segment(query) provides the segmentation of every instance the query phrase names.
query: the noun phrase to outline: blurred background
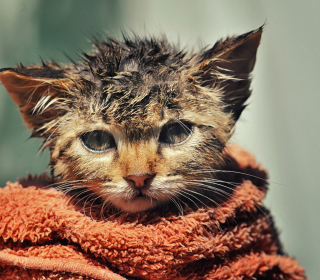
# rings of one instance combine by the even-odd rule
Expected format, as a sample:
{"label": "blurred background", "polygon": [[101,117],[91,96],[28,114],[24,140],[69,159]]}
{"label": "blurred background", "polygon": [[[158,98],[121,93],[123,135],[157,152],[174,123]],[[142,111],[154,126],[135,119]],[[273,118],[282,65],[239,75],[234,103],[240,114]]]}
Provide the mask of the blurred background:
{"label": "blurred background", "polygon": [[[239,121],[233,141],[255,154],[257,158],[270,172],[270,189],[266,201],[274,216],[286,251],[297,258],[306,269],[310,279],[319,279],[320,245],[319,237],[320,227],[320,183],[319,175],[320,159],[320,115],[319,111],[320,99],[319,87],[320,59],[319,51],[320,41],[320,1],[312,0],[305,1],[293,0],[289,1],[263,0],[249,1],[226,0],[222,1],[190,0],[125,0],[111,1],[59,0],[51,1],[29,0],[0,0],[0,68],[13,67],[20,61],[25,65],[40,63],[40,57],[47,59],[54,59],[59,62],[67,62],[64,52],[77,61],[80,50],[90,50],[90,37],[100,33],[120,37],[122,31],[133,31],[139,34],[156,34],[165,33],[171,42],[180,42],[181,47],[194,48],[214,44],[217,39],[230,35],[241,34],[257,28],[266,23],[253,76],[253,95],[249,101],[249,105]],[[4,186],[7,180],[13,181],[30,173],[40,173],[47,169],[49,154],[38,155],[39,142],[33,139],[27,141],[30,133],[23,124],[19,113],[3,87],[0,87],[0,185]]]}

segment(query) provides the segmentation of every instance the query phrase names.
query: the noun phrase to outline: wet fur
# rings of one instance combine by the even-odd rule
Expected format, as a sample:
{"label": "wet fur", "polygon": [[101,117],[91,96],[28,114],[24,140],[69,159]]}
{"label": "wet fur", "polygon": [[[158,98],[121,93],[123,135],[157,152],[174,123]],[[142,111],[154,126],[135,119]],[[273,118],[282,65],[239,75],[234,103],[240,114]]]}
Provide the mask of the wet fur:
{"label": "wet fur", "polygon": [[[234,125],[245,106],[245,102],[250,95],[250,74],[254,66],[256,53],[263,28],[242,35],[219,41],[213,47],[190,55],[168,43],[165,38],[125,38],[121,41],[110,39],[95,42],[93,51],[89,54],[83,53],[83,61],[65,66],[61,66],[52,62],[37,66],[10,68],[1,69],[0,79],[19,108],[25,122],[32,129],[34,137],[44,138],[42,148],[49,148],[51,155],[50,164],[55,182],[59,183],[66,190],[90,190],[104,201],[104,206],[111,204],[119,209],[132,212],[143,211],[170,202],[177,203],[177,199],[184,199],[194,202],[203,201],[204,197],[214,200],[216,195],[224,191],[213,181],[214,171],[220,168],[222,163],[222,151],[232,134]],[[158,141],[162,127],[169,122],[180,122],[184,120],[193,124],[191,136],[184,142],[176,145],[162,144]],[[118,146],[101,153],[94,153],[87,150],[79,139],[82,134],[95,130],[105,130],[112,134]],[[153,176],[144,192],[147,197],[137,197],[137,191],[124,179],[130,175],[141,175],[152,174]]]}

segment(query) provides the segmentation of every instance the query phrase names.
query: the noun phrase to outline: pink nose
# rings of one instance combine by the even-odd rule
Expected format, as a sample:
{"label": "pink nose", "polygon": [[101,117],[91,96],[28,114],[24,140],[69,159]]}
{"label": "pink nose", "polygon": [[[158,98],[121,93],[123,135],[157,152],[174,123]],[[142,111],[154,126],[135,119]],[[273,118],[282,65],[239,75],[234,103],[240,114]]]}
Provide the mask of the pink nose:
{"label": "pink nose", "polygon": [[137,176],[135,175],[131,175],[125,178],[127,180],[133,181],[135,183],[135,187],[143,187],[145,184],[146,179],[153,177],[153,175],[146,174],[146,175]]}

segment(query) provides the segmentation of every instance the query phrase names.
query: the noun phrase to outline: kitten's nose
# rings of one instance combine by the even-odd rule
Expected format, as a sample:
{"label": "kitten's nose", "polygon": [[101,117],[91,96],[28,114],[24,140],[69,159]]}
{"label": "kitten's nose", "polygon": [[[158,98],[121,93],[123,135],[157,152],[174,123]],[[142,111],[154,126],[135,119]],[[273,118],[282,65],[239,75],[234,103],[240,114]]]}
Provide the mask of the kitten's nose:
{"label": "kitten's nose", "polygon": [[146,185],[146,180],[152,177],[154,177],[154,175],[146,174],[144,175],[139,176],[135,175],[131,175],[125,178],[126,180],[133,181],[135,183],[135,187],[142,187]]}

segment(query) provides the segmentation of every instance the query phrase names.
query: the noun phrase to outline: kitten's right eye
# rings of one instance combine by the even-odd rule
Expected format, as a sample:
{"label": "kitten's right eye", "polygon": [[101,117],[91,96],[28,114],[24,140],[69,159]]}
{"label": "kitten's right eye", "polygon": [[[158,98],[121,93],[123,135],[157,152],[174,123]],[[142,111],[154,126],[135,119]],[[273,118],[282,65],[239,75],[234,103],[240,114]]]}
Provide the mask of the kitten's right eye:
{"label": "kitten's right eye", "polygon": [[102,152],[108,149],[113,148],[116,146],[115,141],[112,135],[109,133],[105,131],[96,130],[94,131],[88,132],[81,135],[81,139],[85,147],[89,150],[95,152]]}

